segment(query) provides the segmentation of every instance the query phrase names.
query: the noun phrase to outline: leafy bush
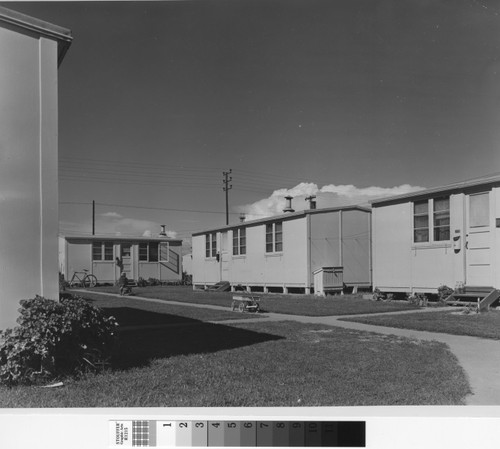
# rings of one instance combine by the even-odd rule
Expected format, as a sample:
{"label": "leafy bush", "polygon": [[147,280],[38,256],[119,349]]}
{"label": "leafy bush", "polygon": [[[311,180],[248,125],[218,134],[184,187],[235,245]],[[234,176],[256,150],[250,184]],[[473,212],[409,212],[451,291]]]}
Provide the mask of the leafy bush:
{"label": "leafy bush", "polygon": [[377,301],[385,301],[387,296],[387,295],[378,288],[375,288],[373,292],[372,299],[372,300]]}
{"label": "leafy bush", "polygon": [[412,293],[414,294],[409,294],[407,295],[407,299],[410,304],[415,305],[422,307],[427,307],[428,303],[428,299],[427,295],[418,293]]}
{"label": "leafy bush", "polygon": [[454,289],[445,285],[440,285],[442,286],[438,287],[438,297],[440,302],[444,302],[454,291]]}
{"label": "leafy bush", "polygon": [[62,298],[60,302],[38,297],[21,301],[20,316],[17,321],[19,325],[0,333],[0,382],[9,385],[24,383],[34,383],[66,375],[74,375],[90,370],[101,370],[110,358],[115,339],[114,335],[117,324],[113,317],[106,317],[101,310],[91,305],[81,298],[73,297]]}
{"label": "leafy bush", "polygon": [[63,273],[59,272],[59,290],[61,291],[65,291],[68,287],[69,289],[70,285],[68,281],[64,279],[66,278],[65,277]]}
{"label": "leafy bush", "polygon": [[144,279],[145,278],[139,277],[137,282],[137,286],[140,287],[144,287],[148,286],[148,282]]}
{"label": "leafy bush", "polygon": [[147,283],[150,286],[156,286],[161,285],[161,283],[159,279],[153,278],[149,277],[151,278],[148,278]]}

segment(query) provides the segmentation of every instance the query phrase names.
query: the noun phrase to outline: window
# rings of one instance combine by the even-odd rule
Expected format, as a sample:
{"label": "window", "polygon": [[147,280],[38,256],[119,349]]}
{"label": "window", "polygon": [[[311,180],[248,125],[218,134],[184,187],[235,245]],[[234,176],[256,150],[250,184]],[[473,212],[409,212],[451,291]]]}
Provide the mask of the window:
{"label": "window", "polygon": [[266,224],[266,253],[275,252],[279,252],[283,251],[283,233],[282,222],[272,223]]}
{"label": "window", "polygon": [[246,228],[241,228],[233,230],[233,255],[245,255],[246,253]]}
{"label": "window", "polygon": [[104,260],[110,261],[114,260],[114,246],[113,242],[105,242],[104,245]]}
{"label": "window", "polygon": [[450,240],[450,215],[449,206],[450,208],[449,196],[444,198],[437,198],[433,200],[433,209],[434,213],[433,217],[434,235],[434,241],[443,241]]}
{"label": "window", "polygon": [[[450,203],[449,196],[421,201],[417,201],[413,203],[413,239],[414,243],[445,241],[450,240]],[[430,214],[429,210],[432,210],[432,224],[429,218]]]}
{"label": "window", "polygon": [[92,260],[94,261],[98,261],[102,260],[102,242],[93,242],[92,247]]}
{"label": "window", "polygon": [[158,262],[159,249],[158,248],[159,244],[156,242],[149,242],[145,243],[139,243],[139,261],[150,262]]}
{"label": "window", "polygon": [[159,260],[162,262],[168,262],[169,260],[169,246],[168,242],[161,242],[159,245],[160,254],[159,256]]}
{"label": "window", "polygon": [[206,247],[206,252],[205,254],[207,258],[214,257],[216,257],[217,251],[216,237],[216,233],[210,233],[205,235]]}
{"label": "window", "polygon": [[103,260],[108,261],[114,261],[114,246],[113,242],[93,242],[92,247],[92,261],[101,261]]}
{"label": "window", "polygon": [[212,250],[211,255],[212,257],[216,257],[217,252],[216,235],[215,233],[212,233],[211,236],[212,247],[211,252]]}
{"label": "window", "polygon": [[470,195],[469,200],[469,227],[483,227],[489,225],[489,193],[482,193],[480,194]]}

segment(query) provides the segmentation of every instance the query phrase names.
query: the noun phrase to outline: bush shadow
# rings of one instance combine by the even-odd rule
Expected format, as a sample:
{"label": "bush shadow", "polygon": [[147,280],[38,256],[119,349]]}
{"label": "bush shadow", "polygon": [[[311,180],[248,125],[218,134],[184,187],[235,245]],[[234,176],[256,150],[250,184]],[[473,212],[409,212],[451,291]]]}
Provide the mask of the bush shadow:
{"label": "bush shadow", "polygon": [[144,366],[154,359],[183,355],[207,353],[247,346],[264,342],[284,339],[284,337],[267,333],[257,332],[222,324],[210,323],[199,320],[176,315],[146,311],[125,307],[101,309],[106,315],[115,317],[120,325],[117,329],[117,342],[112,361],[113,368],[122,369]]}

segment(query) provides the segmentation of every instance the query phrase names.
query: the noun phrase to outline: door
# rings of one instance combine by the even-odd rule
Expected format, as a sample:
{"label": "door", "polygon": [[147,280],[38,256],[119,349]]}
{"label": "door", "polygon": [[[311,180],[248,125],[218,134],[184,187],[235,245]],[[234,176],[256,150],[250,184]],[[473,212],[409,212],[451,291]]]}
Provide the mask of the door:
{"label": "door", "polygon": [[129,279],[134,279],[133,275],[132,256],[132,245],[129,243],[121,243],[121,254],[122,272],[124,272]]}
{"label": "door", "polygon": [[491,246],[490,207],[490,192],[484,192],[466,195],[465,199],[466,203],[466,224],[465,257],[466,285],[471,286],[492,286],[492,278],[491,265],[492,261]]}
{"label": "door", "polygon": [[226,231],[221,233],[220,256],[220,268],[221,270],[220,281],[229,281],[229,261],[228,238],[228,234]]}

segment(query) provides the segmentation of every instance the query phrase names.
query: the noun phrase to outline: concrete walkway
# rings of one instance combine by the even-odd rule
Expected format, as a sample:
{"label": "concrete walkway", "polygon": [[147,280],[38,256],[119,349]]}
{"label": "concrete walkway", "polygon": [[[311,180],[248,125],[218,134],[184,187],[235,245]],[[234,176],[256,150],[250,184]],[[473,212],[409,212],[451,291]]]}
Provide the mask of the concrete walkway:
{"label": "concrete walkway", "polygon": [[[500,405],[500,341],[496,340],[407,329],[402,329],[351,322],[340,320],[344,318],[354,318],[364,316],[386,315],[414,313],[430,313],[442,310],[450,310],[446,308],[432,308],[418,309],[414,311],[384,312],[385,313],[318,317],[293,315],[274,313],[261,313],[254,319],[240,319],[217,321],[212,322],[225,325],[256,322],[271,321],[293,321],[310,324],[321,324],[349,329],[430,341],[433,340],[447,344],[456,357],[466,373],[473,393],[466,397],[466,405]],[[134,296],[128,298],[151,302],[228,311],[227,307],[204,304],[197,304],[174,301],[170,301]],[[118,294],[100,293],[101,294],[120,298]]]}

